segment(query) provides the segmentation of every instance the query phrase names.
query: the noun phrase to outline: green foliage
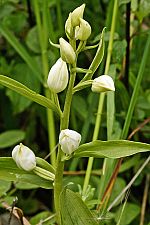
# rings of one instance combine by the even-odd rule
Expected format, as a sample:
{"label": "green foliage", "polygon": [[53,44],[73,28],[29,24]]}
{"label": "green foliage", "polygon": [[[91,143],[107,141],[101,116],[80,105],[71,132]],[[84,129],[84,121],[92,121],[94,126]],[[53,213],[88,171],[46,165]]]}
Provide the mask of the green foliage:
{"label": "green foliage", "polygon": [[40,51],[40,46],[38,38],[37,26],[33,27],[32,29],[30,29],[26,38],[26,43],[29,49],[30,49],[35,53],[40,53],[41,49]]}
{"label": "green foliage", "polygon": [[53,187],[52,182],[51,182],[40,177],[34,174],[31,170],[31,172],[24,171],[26,170],[19,169],[15,163],[12,158],[6,157],[1,157],[0,160],[0,179],[2,179],[6,181],[25,182],[27,183],[36,185],[36,187],[42,187],[48,189],[54,188]]}
{"label": "green foliage", "polygon": [[8,41],[14,48],[18,53],[24,60],[32,71],[34,75],[35,76],[36,76],[39,81],[43,82],[43,79],[38,68],[39,68],[39,67],[35,60],[32,58],[24,47],[15,36],[12,32],[1,24],[0,28],[0,32]]}
{"label": "green foliage", "polygon": [[[140,207],[138,205],[130,203],[126,203],[125,208],[122,215],[121,220],[119,224],[120,225],[127,225],[129,224],[139,215],[140,211]],[[120,207],[117,212],[116,214],[115,221],[117,222],[121,212],[121,207]]]}
{"label": "green foliage", "polygon": [[98,224],[96,221],[96,220],[90,211],[84,203],[79,195],[75,193],[70,190],[65,188],[61,194],[60,199],[61,214],[62,224],[65,225],[69,224],[72,225],[94,225]]}
{"label": "green foliage", "polygon": [[119,0],[119,4],[121,5],[122,4],[126,4],[132,1],[130,0]]}
{"label": "green foliage", "polygon": [[24,28],[26,25],[27,16],[26,13],[18,12],[18,13],[13,15],[13,14],[8,15],[3,18],[3,23],[2,21],[3,26],[7,27],[7,28],[12,30],[17,33],[21,32]]}
{"label": "green foliage", "polygon": [[140,20],[141,22],[145,16],[146,17],[149,13],[150,15],[150,4],[149,0],[141,0],[140,3],[139,7],[139,11],[137,13],[138,16]]}
{"label": "green foliage", "polygon": [[38,94],[30,89],[28,88],[24,85],[8,77],[1,75],[0,76],[0,84],[4,85],[4,86],[8,87],[12,90],[28,98],[33,101],[34,101],[43,106],[47,108],[53,109],[59,116],[59,114],[60,112],[56,105],[50,100],[47,98],[39,94]]}
{"label": "green foliage", "polygon": [[37,225],[40,221],[42,221],[40,222],[45,221],[43,223],[45,224],[43,225],[50,225],[54,223],[50,223],[50,219],[47,218],[50,218],[51,215],[50,212],[46,211],[42,211],[44,212],[41,212],[32,217],[30,220],[31,225]]}
{"label": "green foliage", "polygon": [[22,141],[23,139],[24,141],[25,136],[25,132],[24,132],[20,130],[10,130],[5,132],[4,132],[0,134],[0,149],[9,147],[18,143]]}
{"label": "green foliage", "polygon": [[116,158],[120,158],[128,156],[142,152],[149,152],[150,150],[150,145],[148,144],[137,142],[128,141],[124,140],[120,140],[116,141],[95,141],[78,146],[80,147],[75,151],[74,156],[75,157],[94,157],[99,158],[103,157],[115,159]]}
{"label": "green foliage", "polygon": [[126,40],[121,40],[123,41],[115,41],[114,44],[114,48],[113,52],[112,57],[113,62],[117,64],[121,63],[125,55],[126,51],[126,49],[127,45]]}
{"label": "green foliage", "polygon": [[[115,185],[114,185],[112,194],[110,198],[110,203],[114,201],[115,199],[119,194],[120,192],[121,194],[121,192],[126,185],[126,184],[125,180],[119,177],[116,179]],[[116,205],[120,204],[119,203],[119,200],[118,203]]]}
{"label": "green foliage", "polygon": [[0,196],[6,195],[7,191],[9,190],[11,186],[11,182],[10,181],[0,180]]}
{"label": "green foliage", "polygon": [[40,167],[44,169],[49,171],[50,172],[55,174],[55,170],[53,166],[43,159],[38,157],[36,157],[36,164]]}

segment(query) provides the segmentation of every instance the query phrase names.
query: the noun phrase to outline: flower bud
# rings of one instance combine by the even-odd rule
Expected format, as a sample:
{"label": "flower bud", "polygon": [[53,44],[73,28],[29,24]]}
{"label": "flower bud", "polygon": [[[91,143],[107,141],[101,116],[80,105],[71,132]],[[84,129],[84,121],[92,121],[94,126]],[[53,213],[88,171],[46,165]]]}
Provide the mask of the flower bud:
{"label": "flower bud", "polygon": [[96,93],[111,91],[115,91],[114,81],[113,80],[110,76],[106,75],[101,75],[103,76],[99,76],[99,77],[94,79],[92,83],[92,87],[91,88],[93,92],[98,92]]}
{"label": "flower bud", "polygon": [[70,64],[73,64],[75,62],[76,56],[76,55],[72,47],[67,41],[62,38],[59,39],[60,45],[60,52],[62,60]]}
{"label": "flower bud", "polygon": [[91,33],[91,28],[90,24],[86,21],[84,19],[80,18],[80,26],[77,26],[75,30],[75,36],[76,40],[86,41],[89,37]]}
{"label": "flower bud", "polygon": [[80,18],[83,18],[84,8],[85,8],[85,4],[80,5],[82,6],[76,8],[71,14],[71,23],[73,27],[78,26],[79,26],[80,22]]}
{"label": "flower bud", "polygon": [[15,146],[12,152],[12,157],[13,159],[16,163],[18,167],[24,170],[28,171],[33,170],[36,166],[36,160],[35,155],[32,150],[31,150],[26,146],[24,146],[21,142],[20,145]]}
{"label": "flower bud", "polygon": [[67,154],[70,154],[75,151],[78,147],[80,143],[81,139],[81,135],[77,132],[73,130],[65,129],[66,130],[62,130],[60,133],[59,138],[59,143],[61,146],[62,151]]}
{"label": "flower bud", "polygon": [[50,90],[56,93],[58,93],[64,90],[66,87],[68,83],[68,71],[66,62],[64,62],[60,57],[57,61],[52,67],[49,72],[47,83]]}
{"label": "flower bud", "polygon": [[71,13],[69,13],[69,16],[67,20],[66,19],[65,27],[65,31],[68,38],[73,38],[73,27],[71,23]]}

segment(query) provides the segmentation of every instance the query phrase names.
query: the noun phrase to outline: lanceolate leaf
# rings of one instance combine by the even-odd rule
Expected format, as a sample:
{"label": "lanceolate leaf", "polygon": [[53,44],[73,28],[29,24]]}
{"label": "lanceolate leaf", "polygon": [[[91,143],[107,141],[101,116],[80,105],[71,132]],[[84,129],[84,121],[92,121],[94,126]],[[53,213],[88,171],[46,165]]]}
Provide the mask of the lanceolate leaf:
{"label": "lanceolate leaf", "polygon": [[45,97],[39,94],[38,94],[19,82],[12,79],[3,75],[0,75],[0,84],[7,87],[16,92],[20,94],[37,103],[47,108],[49,108],[56,112],[59,116],[60,114],[60,110],[58,108],[52,101]]}
{"label": "lanceolate leaf", "polygon": [[47,189],[52,189],[53,187],[53,185],[51,181],[47,180],[44,179],[35,174],[31,171],[29,172],[18,168],[17,166],[11,157],[0,157],[0,179],[8,181],[23,182],[30,184],[34,184],[38,186],[36,187],[41,187]]}
{"label": "lanceolate leaf", "polygon": [[81,145],[75,152],[74,155],[74,157],[87,157],[106,158],[119,158],[128,156],[133,155],[137,153],[150,151],[150,144],[141,143],[139,142],[135,142],[124,140],[120,140],[116,141],[95,141]]}
{"label": "lanceolate leaf", "polygon": [[79,195],[70,190],[65,188],[61,194],[60,199],[61,215],[62,221],[62,225],[98,225],[98,224],[96,220]]}

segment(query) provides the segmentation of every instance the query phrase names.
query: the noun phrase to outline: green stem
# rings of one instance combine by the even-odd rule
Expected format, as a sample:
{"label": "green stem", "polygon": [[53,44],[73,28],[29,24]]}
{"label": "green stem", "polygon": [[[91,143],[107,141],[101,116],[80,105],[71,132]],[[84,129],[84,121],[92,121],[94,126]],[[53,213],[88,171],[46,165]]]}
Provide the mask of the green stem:
{"label": "green stem", "polygon": [[[105,74],[108,74],[110,65],[112,52],[113,46],[114,36],[117,19],[118,5],[118,0],[114,0],[113,16],[112,21],[111,27],[110,36],[108,47],[108,51],[107,56],[105,68]],[[103,171],[101,176],[100,185],[101,185],[99,191],[99,199],[101,199],[104,189],[107,183],[109,178],[109,174],[113,168],[114,167],[114,163],[113,160],[109,159],[104,159],[102,171]],[[105,173],[108,172],[107,174]],[[105,99],[105,96],[104,97]]]}
{"label": "green stem", "polygon": [[[70,108],[72,100],[73,93],[73,89],[76,75],[76,72],[72,72],[74,73],[70,73],[70,78],[69,85],[67,93],[65,102],[64,109],[62,117],[61,128],[61,130],[68,128],[69,120],[70,112]],[[72,66],[75,68],[76,65]]]}
{"label": "green stem", "polygon": [[[43,12],[42,10],[43,16],[43,27],[42,24],[40,15],[40,11],[38,1],[34,0],[33,3],[34,3],[34,7],[36,19],[38,30],[39,39],[40,43],[41,51],[42,62],[43,72],[45,83],[47,78],[48,72],[48,61],[47,50],[48,36],[47,23],[47,19],[45,15],[48,15],[46,14],[45,13],[45,9],[48,7],[47,0],[44,1],[43,6]],[[47,109],[48,130],[49,147],[51,155],[50,154],[51,159],[51,163],[54,167],[55,166],[56,158],[56,152],[52,150],[54,149],[56,145],[55,128],[53,111],[49,109]],[[47,89],[45,89],[45,93],[46,97],[51,98],[51,95],[49,90]]]}
{"label": "green stem", "polygon": [[[96,119],[95,127],[92,141],[93,141],[97,140],[100,126],[101,122],[101,116],[103,108],[104,101],[105,97],[105,94],[103,93],[100,95],[98,109],[98,113]],[[88,164],[85,177],[83,188],[83,195],[85,194],[87,187],[89,183],[91,173],[94,159],[93,157],[90,157],[88,161]]]}
{"label": "green stem", "polygon": [[62,183],[63,181],[63,177],[64,165],[64,161],[61,161],[62,156],[63,154],[59,145],[58,151],[56,163],[56,170],[54,184],[54,199],[56,215],[58,224],[60,225],[61,223],[60,207],[60,203],[59,200],[63,185]]}
{"label": "green stem", "polygon": [[[118,0],[115,0],[114,4],[113,15],[111,28],[110,35],[109,43],[107,52],[107,56],[105,70],[104,74],[108,74],[110,63],[112,51],[113,46],[114,34],[115,30],[116,22],[118,7]],[[100,127],[101,123],[102,112],[106,93],[102,93],[101,95],[100,93],[99,104],[97,114],[95,128],[94,127],[93,141],[95,141],[98,137]],[[84,194],[86,190],[89,183],[91,173],[94,159],[92,158],[94,157],[90,157],[89,159],[86,173],[83,188],[83,194]]]}
{"label": "green stem", "polygon": [[[56,170],[54,186],[54,198],[55,206],[57,217],[58,224],[61,224],[60,209],[60,201],[59,203],[60,194],[62,190],[63,184],[62,186],[63,178],[64,163],[61,159],[63,155],[63,151],[62,153],[61,149],[59,145],[58,155],[57,156]],[[67,92],[65,101],[63,114],[61,120],[60,130],[67,129],[69,124],[69,120],[71,104],[72,100],[74,83],[75,82],[76,72],[72,72],[74,73],[70,73],[70,77],[69,84]],[[76,62],[73,66],[75,68],[76,66]],[[71,69],[70,70],[71,72]]]}

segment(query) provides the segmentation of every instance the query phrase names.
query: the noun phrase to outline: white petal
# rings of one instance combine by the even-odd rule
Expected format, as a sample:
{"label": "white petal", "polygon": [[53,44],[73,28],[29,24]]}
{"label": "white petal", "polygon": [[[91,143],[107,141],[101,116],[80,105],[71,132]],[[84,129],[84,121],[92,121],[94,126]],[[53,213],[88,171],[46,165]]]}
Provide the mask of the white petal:
{"label": "white petal", "polygon": [[50,70],[48,77],[47,83],[49,88],[50,88],[50,90],[56,93],[58,93],[64,90],[66,87],[68,83],[68,71],[66,62],[64,62],[60,57],[55,64],[54,64]]}
{"label": "white petal", "polygon": [[65,129],[66,130],[62,130],[60,133],[59,138],[59,143],[61,146],[62,151],[67,154],[70,154],[77,149],[80,143],[81,139],[81,135],[77,132],[73,130]]}

